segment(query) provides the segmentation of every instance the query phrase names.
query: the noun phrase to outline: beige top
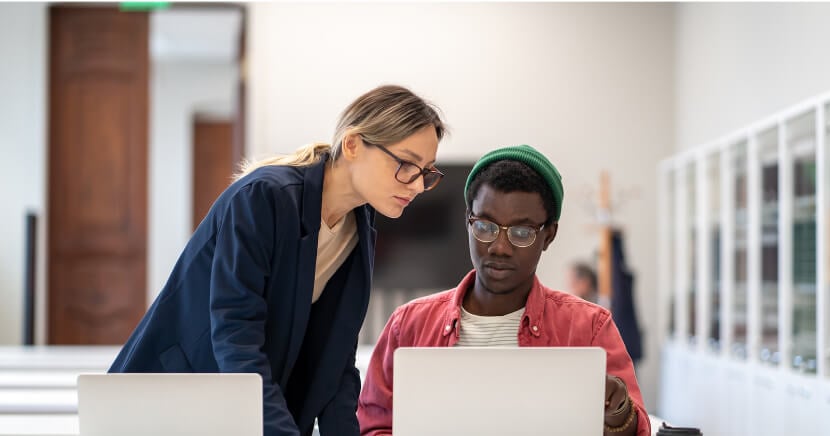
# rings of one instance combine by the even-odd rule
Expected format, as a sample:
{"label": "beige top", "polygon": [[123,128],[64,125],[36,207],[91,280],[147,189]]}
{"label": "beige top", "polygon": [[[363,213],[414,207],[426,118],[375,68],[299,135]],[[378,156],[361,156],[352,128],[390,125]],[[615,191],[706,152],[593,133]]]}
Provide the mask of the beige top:
{"label": "beige top", "polygon": [[327,283],[343,263],[357,244],[358,239],[355,216],[353,212],[349,212],[336,224],[330,228],[321,218],[321,225],[319,233],[315,272],[315,277],[312,301],[313,304],[319,299]]}

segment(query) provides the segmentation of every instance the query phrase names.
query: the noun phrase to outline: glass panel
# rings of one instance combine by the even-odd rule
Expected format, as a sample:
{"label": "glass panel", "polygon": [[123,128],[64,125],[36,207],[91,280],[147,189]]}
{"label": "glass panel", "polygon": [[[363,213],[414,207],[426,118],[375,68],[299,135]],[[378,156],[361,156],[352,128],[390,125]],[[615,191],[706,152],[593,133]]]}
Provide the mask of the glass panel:
{"label": "glass panel", "polygon": [[710,308],[708,324],[709,332],[708,342],[711,349],[717,352],[720,348],[720,291],[721,287],[720,256],[721,235],[720,216],[721,207],[720,184],[721,173],[720,168],[720,154],[715,154],[708,158],[708,174],[707,178],[709,197],[709,222],[707,226],[710,239],[710,279],[711,285]]}
{"label": "glass panel", "polygon": [[[830,178],[827,173],[830,168],[830,152],[830,113],[830,104],[824,105],[824,143],[823,147],[824,153],[824,175],[823,173],[824,182],[821,188],[823,192],[821,197],[824,201],[823,220],[820,224],[824,230],[828,229],[827,212],[828,202],[830,195]],[[830,263],[827,258],[827,248],[825,245],[825,256],[820,266],[824,279],[820,285],[820,291],[825,298],[823,306],[816,309],[820,311],[819,316],[823,319],[823,326],[825,342],[830,338],[830,308],[830,301],[826,298],[830,293]],[[822,354],[826,357],[821,363],[824,370],[824,374],[829,377],[830,355],[826,350],[829,344],[826,342],[823,344],[825,350]],[[827,244],[827,235],[825,234],[821,244]]]}
{"label": "glass panel", "polygon": [[793,365],[809,372],[816,372],[816,351],[817,347],[816,324],[816,204],[815,189],[816,171],[815,155],[794,161],[794,175],[796,179],[793,218],[793,273],[794,285],[793,308]]}
{"label": "glass panel", "polygon": [[687,166],[687,227],[686,232],[688,239],[688,255],[687,260],[689,267],[689,285],[687,292],[688,315],[687,319],[690,342],[695,343],[697,336],[695,321],[696,307],[697,274],[696,243],[696,213],[697,209],[695,164],[694,163]]}
{"label": "glass panel", "polygon": [[663,177],[663,183],[665,183],[665,201],[663,213],[666,224],[666,232],[665,236],[668,240],[665,246],[669,248],[663,255],[667,256],[666,263],[667,271],[665,272],[667,291],[669,293],[668,324],[669,337],[674,339],[677,331],[675,316],[675,301],[676,297],[675,288],[675,246],[676,241],[675,232],[677,222],[675,218],[676,214],[675,207],[676,196],[675,187],[675,173],[672,171],[666,173]]}
{"label": "glass panel", "polygon": [[793,156],[793,239],[792,266],[793,270],[792,363],[793,368],[808,373],[815,373],[817,369],[816,287],[816,171],[814,126],[815,114],[811,112],[796,120],[788,128],[788,144]]}
{"label": "glass panel", "polygon": [[747,218],[748,193],[747,188],[747,145],[745,141],[734,145],[733,171],[734,175],[734,280],[734,293],[732,311],[732,337],[733,341],[732,354],[736,357],[745,359],[747,355],[747,288],[748,274],[747,239],[748,235]]}
{"label": "glass panel", "polygon": [[775,365],[779,364],[778,341],[778,308],[779,304],[778,279],[778,206],[779,181],[778,160],[778,129],[774,128],[765,132],[759,136],[758,140],[761,169],[760,173],[761,177],[761,312],[760,316],[761,338],[760,360],[764,362]]}

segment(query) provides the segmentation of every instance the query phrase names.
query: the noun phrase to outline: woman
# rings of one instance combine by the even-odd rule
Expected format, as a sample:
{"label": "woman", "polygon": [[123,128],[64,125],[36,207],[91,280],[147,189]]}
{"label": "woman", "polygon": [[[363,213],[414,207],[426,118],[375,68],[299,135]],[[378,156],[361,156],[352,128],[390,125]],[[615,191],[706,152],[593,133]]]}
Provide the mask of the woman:
{"label": "woman", "polygon": [[356,411],[360,380],[354,364],[358,334],[367,309],[374,253],[374,211],[395,219],[418,194],[435,187],[443,175],[433,166],[439,142],[446,127],[433,107],[407,89],[397,86],[382,86],[359,97],[340,116],[332,145],[317,144],[298,150],[294,155],[272,158],[249,166],[238,180],[221,194],[186,246],[167,283],[117,357],[109,372],[214,372],[259,373],[263,380],[265,436],[310,434],[317,418],[322,435],[358,435]]}

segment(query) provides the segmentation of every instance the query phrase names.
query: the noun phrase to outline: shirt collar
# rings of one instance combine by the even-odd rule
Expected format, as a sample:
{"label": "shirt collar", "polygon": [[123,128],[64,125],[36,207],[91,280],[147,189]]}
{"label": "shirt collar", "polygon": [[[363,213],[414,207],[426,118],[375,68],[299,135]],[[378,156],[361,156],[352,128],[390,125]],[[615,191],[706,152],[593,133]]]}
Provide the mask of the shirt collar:
{"label": "shirt collar", "polygon": [[[457,338],[460,333],[459,322],[461,314],[461,308],[466,292],[475,285],[476,271],[472,270],[466,275],[452,292],[451,304],[447,306],[444,316],[444,320],[442,334],[444,337],[454,332]],[[541,336],[541,329],[544,324],[540,322],[544,313],[545,301],[544,290],[538,278],[534,276],[533,284],[526,303],[525,310],[522,320],[522,326],[528,326],[531,334],[536,337]]]}

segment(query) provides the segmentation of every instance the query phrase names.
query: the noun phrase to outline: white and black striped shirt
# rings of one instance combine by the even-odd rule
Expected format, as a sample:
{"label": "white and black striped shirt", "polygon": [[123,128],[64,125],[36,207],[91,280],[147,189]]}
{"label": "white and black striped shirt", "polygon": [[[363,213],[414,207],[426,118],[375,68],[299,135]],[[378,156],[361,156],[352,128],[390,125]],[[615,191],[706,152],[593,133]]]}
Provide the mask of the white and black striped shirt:
{"label": "white and black striped shirt", "polygon": [[525,309],[524,307],[514,312],[501,316],[480,316],[469,313],[462,306],[459,335],[459,339],[456,346],[494,347],[499,346],[518,346],[518,331]]}

